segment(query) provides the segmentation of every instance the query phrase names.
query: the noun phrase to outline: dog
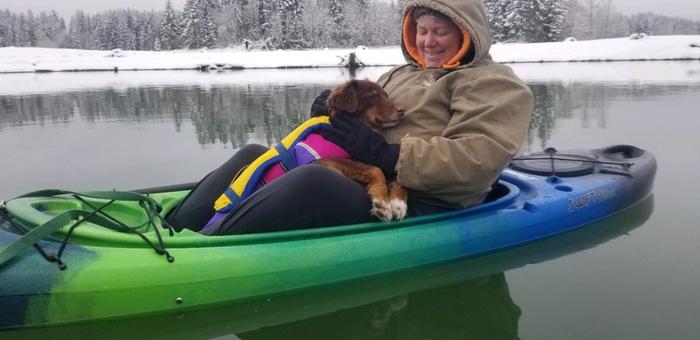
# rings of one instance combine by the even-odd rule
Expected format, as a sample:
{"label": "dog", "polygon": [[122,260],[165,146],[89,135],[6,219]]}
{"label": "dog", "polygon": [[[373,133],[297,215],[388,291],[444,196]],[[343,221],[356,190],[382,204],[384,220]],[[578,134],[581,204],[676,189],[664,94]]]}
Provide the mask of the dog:
{"label": "dog", "polygon": [[[330,116],[341,114],[348,114],[356,117],[372,129],[379,130],[395,126],[399,123],[405,111],[393,102],[383,88],[376,83],[368,80],[351,80],[334,88],[326,101]],[[389,186],[382,171],[377,167],[355,161],[351,159],[335,158],[323,158],[314,162],[365,185],[372,202],[370,213],[382,221],[401,220],[407,215],[407,190],[395,180]]]}

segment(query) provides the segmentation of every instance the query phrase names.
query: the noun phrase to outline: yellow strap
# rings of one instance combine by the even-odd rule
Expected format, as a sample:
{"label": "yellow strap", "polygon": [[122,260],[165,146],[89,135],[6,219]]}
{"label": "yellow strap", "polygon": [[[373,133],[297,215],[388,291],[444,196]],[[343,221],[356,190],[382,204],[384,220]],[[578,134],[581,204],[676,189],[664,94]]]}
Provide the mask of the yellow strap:
{"label": "yellow strap", "polygon": [[[274,148],[270,148],[249,165],[237,178],[232,181],[229,188],[240,197],[245,191],[247,185],[258,185],[255,183],[251,183],[250,179],[255,176],[257,171],[264,171],[261,166],[272,159],[280,155]],[[288,151],[297,141],[299,137],[303,135],[306,130],[320,124],[330,124],[329,116],[319,116],[307,120],[296,128],[280,142]],[[227,207],[232,202],[226,195],[222,194],[214,203],[214,210],[219,211]]]}

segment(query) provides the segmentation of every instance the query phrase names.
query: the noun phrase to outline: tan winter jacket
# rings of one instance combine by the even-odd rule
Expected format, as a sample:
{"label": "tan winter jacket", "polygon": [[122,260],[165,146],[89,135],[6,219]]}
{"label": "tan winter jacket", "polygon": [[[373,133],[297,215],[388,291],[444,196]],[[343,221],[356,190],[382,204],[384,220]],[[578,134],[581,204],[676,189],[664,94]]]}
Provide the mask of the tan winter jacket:
{"label": "tan winter jacket", "polygon": [[[493,183],[510,160],[518,151],[527,132],[533,107],[533,99],[529,88],[506,66],[494,63],[489,55],[490,35],[481,0],[408,0],[404,14],[404,36],[402,48],[408,64],[393,69],[380,77],[379,82],[394,100],[406,110],[406,116],[398,126],[382,131],[388,142],[401,144],[399,159],[396,166],[399,182],[411,190],[411,195],[432,197],[464,207],[482,202]],[[424,68],[420,66],[420,58],[415,49],[415,22],[410,16],[411,9],[417,6],[432,8],[448,16],[471,36],[471,45],[461,63],[441,68]]]}

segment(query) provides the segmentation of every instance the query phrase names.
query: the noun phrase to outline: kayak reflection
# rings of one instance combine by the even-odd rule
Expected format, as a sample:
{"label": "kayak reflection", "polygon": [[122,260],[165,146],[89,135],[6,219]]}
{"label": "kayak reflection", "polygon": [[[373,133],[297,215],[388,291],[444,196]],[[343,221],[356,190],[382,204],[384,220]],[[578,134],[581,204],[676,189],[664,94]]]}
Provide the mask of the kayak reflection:
{"label": "kayak reflection", "polygon": [[526,245],[456,262],[404,271],[380,277],[369,278],[278,296],[272,296],[234,305],[176,314],[88,323],[57,327],[26,329],[0,332],[0,338],[73,338],[78,337],[123,338],[128,337],[182,339],[223,337],[233,339],[427,339],[518,339],[518,322],[522,312],[511,297],[504,272],[533,263],[539,263],[589,249],[625,234],[644,224],[653,211],[653,195],[612,217],[579,229]]}
{"label": "kayak reflection", "polygon": [[504,273],[498,273],[454,285],[423,291],[337,312],[283,325],[237,334],[240,339],[361,339],[517,339],[518,322],[521,312],[510,296]]}
{"label": "kayak reflection", "polygon": [[445,266],[429,273],[422,279],[448,282],[446,277],[475,275],[480,277],[441,287],[416,292],[361,306],[299,321],[238,334],[239,339],[323,339],[327,338],[342,339],[518,339],[518,322],[522,312],[511,297],[504,272],[487,274],[489,270],[501,269],[508,270],[529,264],[542,262],[594,247],[629,232],[643,224],[653,212],[653,196],[612,218],[564,235],[553,237],[531,245],[512,249],[453,265]]}

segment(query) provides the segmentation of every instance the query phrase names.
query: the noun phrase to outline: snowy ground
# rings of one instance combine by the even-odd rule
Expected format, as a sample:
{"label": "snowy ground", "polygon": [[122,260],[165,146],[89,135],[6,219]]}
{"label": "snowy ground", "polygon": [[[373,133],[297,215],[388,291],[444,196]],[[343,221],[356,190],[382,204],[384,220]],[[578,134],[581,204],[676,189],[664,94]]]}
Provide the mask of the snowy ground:
{"label": "snowy ground", "polygon": [[[239,49],[186,50],[151,52],[153,51],[100,51],[61,49],[0,47],[0,73],[65,71],[165,70],[212,68],[244,68],[248,69],[271,68],[337,67],[345,60],[350,52],[355,52],[359,60],[367,66],[391,66],[405,63],[399,47],[309,50],[299,51],[243,51]],[[491,53],[497,62],[507,63],[601,61],[680,60],[700,60],[700,35],[681,36],[650,36],[639,39],[624,38],[584,41],[572,41],[552,43],[517,44],[497,44],[492,47]]]}

